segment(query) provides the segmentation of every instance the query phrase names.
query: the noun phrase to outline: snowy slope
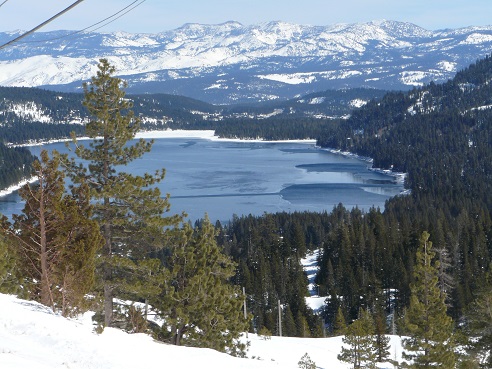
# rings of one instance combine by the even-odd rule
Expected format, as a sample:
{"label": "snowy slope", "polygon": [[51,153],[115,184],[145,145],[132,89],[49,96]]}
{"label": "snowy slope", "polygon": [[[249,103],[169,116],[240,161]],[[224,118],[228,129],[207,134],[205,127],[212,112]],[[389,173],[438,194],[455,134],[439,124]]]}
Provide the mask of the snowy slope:
{"label": "snowy slope", "polygon": [[[131,92],[159,92],[174,93],[213,102],[226,102],[283,98],[328,89],[365,86],[386,89],[404,89],[432,81],[444,81],[452,77],[456,71],[492,52],[492,27],[472,27],[453,30],[429,31],[412,24],[392,21],[379,21],[359,24],[340,24],[329,26],[309,26],[279,22],[273,22],[248,26],[233,22],[215,25],[187,24],[177,29],[157,34],[101,33],[84,33],[70,36],[66,31],[38,33],[15,45],[0,51],[0,85],[13,86],[48,86],[59,89],[72,90],[80,87],[81,82],[95,74],[97,60],[103,57],[108,58],[116,67],[119,75],[129,81]],[[0,44],[15,38],[15,33],[0,33]]]}
{"label": "snowy slope", "polygon": [[[336,357],[341,347],[341,337],[315,339],[285,338],[273,337],[269,340],[264,340],[255,335],[249,334],[248,339],[251,344],[247,359],[236,358],[211,350],[171,346],[154,341],[148,336],[141,334],[130,335],[115,329],[107,329],[100,335],[94,334],[89,314],[77,320],[69,320],[54,314],[47,308],[37,303],[21,300],[9,295],[0,295],[0,369],[24,369],[28,368],[45,369],[69,368],[76,369],[127,369],[158,367],[203,368],[298,368],[297,363],[306,352],[316,364],[318,368],[331,369],[351,367],[338,361]],[[401,356],[399,338],[392,337],[392,351],[397,359]],[[380,368],[392,368],[391,364],[384,364]]]}

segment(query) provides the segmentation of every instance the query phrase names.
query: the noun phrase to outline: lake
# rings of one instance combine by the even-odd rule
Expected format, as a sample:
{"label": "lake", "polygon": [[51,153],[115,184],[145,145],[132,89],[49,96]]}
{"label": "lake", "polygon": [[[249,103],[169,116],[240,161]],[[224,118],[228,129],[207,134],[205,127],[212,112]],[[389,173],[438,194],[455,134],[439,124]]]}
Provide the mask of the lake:
{"label": "lake", "polygon": [[[395,182],[393,177],[369,170],[370,164],[361,160],[336,154],[317,148],[311,143],[287,142],[261,142],[212,140],[196,138],[158,138],[155,142],[151,152],[130,164],[125,170],[135,174],[151,173],[160,168],[166,168],[166,178],[159,186],[162,193],[171,195],[171,213],[186,211],[191,221],[202,218],[206,212],[212,221],[226,222],[236,215],[261,215],[266,212],[321,211],[331,211],[336,204],[343,203],[348,209],[356,206],[367,211],[372,206],[383,208],[386,200],[400,193],[404,185]],[[0,212],[8,216],[20,212],[23,206],[17,192],[0,198]],[[34,155],[38,155],[43,148],[67,152],[64,142],[30,148]]]}

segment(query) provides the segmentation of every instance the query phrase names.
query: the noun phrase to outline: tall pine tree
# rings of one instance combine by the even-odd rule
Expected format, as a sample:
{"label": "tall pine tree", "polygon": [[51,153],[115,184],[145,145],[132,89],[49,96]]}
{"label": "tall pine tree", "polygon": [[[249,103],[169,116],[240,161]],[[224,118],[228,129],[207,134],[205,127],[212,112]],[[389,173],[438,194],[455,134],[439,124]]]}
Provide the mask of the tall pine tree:
{"label": "tall pine tree", "polygon": [[88,163],[85,168],[82,164],[76,165],[74,160],[69,167],[74,183],[85,182],[90,185],[91,197],[95,202],[94,216],[101,228],[104,244],[100,258],[99,273],[102,280],[104,299],[104,324],[109,327],[113,320],[113,299],[115,294],[123,293],[127,277],[124,272],[132,269],[128,264],[145,257],[166,227],[178,224],[180,216],[164,217],[163,214],[169,210],[169,195],[162,197],[159,190],[154,185],[164,179],[165,171],[161,170],[153,174],[135,175],[119,170],[132,161],[142,156],[151,149],[152,143],[142,139],[132,142],[140,127],[140,123],[131,110],[132,104],[125,96],[124,89],[127,85],[120,79],[113,76],[115,69],[106,59],[100,59],[97,75],[88,83],[84,84],[85,99],[83,103],[92,118],[86,126],[86,135],[92,140],[88,147],[80,145],[73,134],[73,140],[76,147],[75,152],[79,158]]}
{"label": "tall pine tree", "polygon": [[432,242],[429,241],[429,233],[423,232],[420,239],[420,244],[416,256],[416,264],[414,268],[414,282],[411,286],[411,294],[410,305],[405,316],[405,324],[410,337],[403,340],[404,353],[403,357],[408,360],[412,360],[409,367],[414,368],[438,368],[449,369],[454,368],[456,363],[455,346],[453,335],[453,322],[446,312],[445,295],[440,291],[438,278],[439,268],[438,262],[432,263],[435,255],[432,246]]}

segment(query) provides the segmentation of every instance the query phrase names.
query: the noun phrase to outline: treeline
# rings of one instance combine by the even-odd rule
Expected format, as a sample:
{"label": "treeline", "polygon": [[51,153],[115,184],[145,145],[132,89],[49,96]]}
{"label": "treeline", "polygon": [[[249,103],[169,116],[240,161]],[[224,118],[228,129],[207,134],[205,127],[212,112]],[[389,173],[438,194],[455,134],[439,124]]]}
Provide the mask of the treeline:
{"label": "treeline", "polygon": [[6,188],[13,184],[18,183],[23,180],[29,178],[31,174],[31,165],[34,159],[29,150],[25,148],[10,148],[1,143],[0,144],[0,188]]}
{"label": "treeline", "polygon": [[[309,318],[312,312],[305,308],[303,298],[308,295],[306,277],[300,269],[300,260],[307,251],[321,250],[318,273],[315,281],[320,295],[329,297],[325,314],[326,322],[330,330],[333,325],[337,309],[342,306],[348,319],[356,319],[360,308],[366,309],[380,304],[388,314],[392,312],[402,314],[409,301],[415,253],[419,244],[420,233],[428,229],[441,265],[442,288],[446,295],[450,314],[456,319],[462,316],[475,297],[474,291],[482,285],[483,278],[492,260],[490,233],[492,226],[491,218],[477,207],[469,213],[464,211],[456,218],[447,219],[442,214],[431,211],[424,212],[413,205],[411,196],[390,200],[384,212],[374,208],[366,213],[356,208],[349,210],[338,204],[331,213],[317,213],[303,212],[266,214],[260,217],[237,217],[221,229],[219,242],[239,264],[236,281],[245,287],[251,299],[251,305],[259,330],[263,325],[276,332],[276,320],[269,317],[278,299]],[[310,317],[314,334],[318,333],[318,324]],[[261,296],[269,296],[267,301]]]}
{"label": "treeline", "polygon": [[230,138],[277,140],[314,139],[320,136],[327,126],[333,124],[327,119],[305,118],[283,116],[271,117],[267,119],[228,119],[218,122],[210,122],[210,127],[215,130],[215,134],[221,137]]}
{"label": "treeline", "polygon": [[46,142],[44,141],[59,139],[69,139],[72,131],[78,135],[82,135],[86,128],[82,125],[56,123],[24,122],[20,122],[18,123],[2,127],[1,132],[4,142],[13,143]]}
{"label": "treeline", "polygon": [[[442,85],[431,85],[407,93],[390,93],[380,101],[374,101],[356,112],[345,124],[326,132],[318,141],[320,145],[340,148],[374,158],[374,166],[402,171],[408,173],[406,185],[411,191],[411,196],[390,200],[383,215],[387,232],[397,232],[398,242],[378,240],[393,250],[396,243],[402,242],[409,258],[416,246],[409,241],[408,232],[410,226],[417,233],[427,229],[439,251],[441,263],[446,265],[453,288],[449,289],[450,313],[457,320],[473,299],[491,259],[492,249],[491,236],[492,186],[492,111],[490,107],[492,88],[488,82],[492,77],[492,58],[487,57],[457,74],[456,78]],[[407,261],[400,275],[404,279],[411,270],[411,263]],[[330,274],[322,269],[319,274]]]}

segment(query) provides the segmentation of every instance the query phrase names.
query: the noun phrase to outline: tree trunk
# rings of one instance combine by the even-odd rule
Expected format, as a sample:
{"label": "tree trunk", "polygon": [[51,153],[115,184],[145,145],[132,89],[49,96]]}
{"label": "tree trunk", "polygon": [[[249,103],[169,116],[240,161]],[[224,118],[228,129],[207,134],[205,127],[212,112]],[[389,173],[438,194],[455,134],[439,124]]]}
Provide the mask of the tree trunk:
{"label": "tree trunk", "polygon": [[51,297],[48,270],[47,240],[46,231],[45,208],[45,201],[43,187],[43,180],[41,174],[39,182],[40,189],[39,210],[40,240],[40,248],[39,253],[41,270],[40,291],[40,301],[43,305],[53,307]]}
{"label": "tree trunk", "polygon": [[[104,264],[103,272],[104,296],[104,315],[105,319],[104,323],[105,327],[111,326],[113,318],[113,297],[112,274],[112,269],[111,260],[112,256],[111,243],[111,225],[107,221],[104,226],[103,236],[105,240],[104,251],[104,255],[107,259]],[[105,203],[109,203],[109,199],[104,199]]]}

